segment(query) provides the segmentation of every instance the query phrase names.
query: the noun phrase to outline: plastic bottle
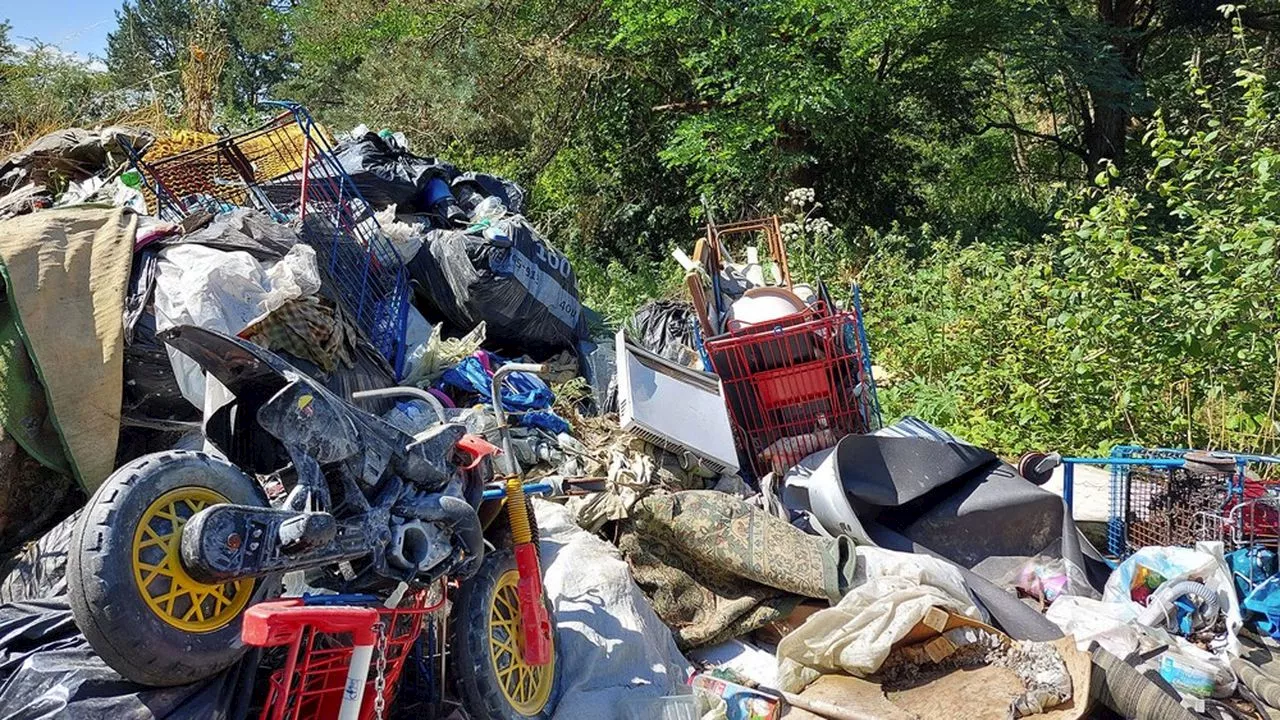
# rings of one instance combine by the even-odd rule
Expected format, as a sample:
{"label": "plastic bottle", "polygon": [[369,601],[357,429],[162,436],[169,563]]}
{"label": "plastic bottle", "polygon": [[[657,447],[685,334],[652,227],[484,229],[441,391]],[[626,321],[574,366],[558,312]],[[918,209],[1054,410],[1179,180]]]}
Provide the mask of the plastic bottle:
{"label": "plastic bottle", "polygon": [[1171,647],[1159,657],[1158,674],[1185,695],[1196,698],[1225,698],[1234,694],[1237,684],[1237,678],[1226,661],[1192,646],[1185,645],[1177,647]]}

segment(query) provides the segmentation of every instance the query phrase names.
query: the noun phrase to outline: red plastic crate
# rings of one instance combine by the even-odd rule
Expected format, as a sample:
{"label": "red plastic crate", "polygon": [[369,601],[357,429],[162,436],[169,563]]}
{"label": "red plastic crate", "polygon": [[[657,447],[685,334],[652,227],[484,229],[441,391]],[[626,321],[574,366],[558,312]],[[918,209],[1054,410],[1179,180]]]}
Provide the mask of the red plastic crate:
{"label": "red plastic crate", "polygon": [[762,409],[767,411],[818,399],[831,393],[831,388],[827,364],[823,361],[815,361],[802,366],[758,373],[755,377],[754,381],[759,391]]}
{"label": "red plastic crate", "polygon": [[820,307],[705,341],[705,348],[713,370],[722,380],[736,440],[746,462],[757,478],[770,472],[781,473],[811,453],[830,447],[847,434],[868,432],[873,414],[873,392],[866,378],[858,337],[857,316],[852,312],[829,313]]}
{"label": "red plastic crate", "polygon": [[[350,638],[316,631],[312,628],[303,628],[286,648],[285,667],[272,673],[266,701],[259,720],[328,720],[337,717],[352,655]],[[409,652],[431,615],[444,607],[445,593],[442,586],[433,599],[431,591],[421,591],[411,596],[401,608],[379,610],[380,619],[387,630],[384,700],[389,712]],[[368,720],[374,716],[375,676],[378,650],[376,648],[360,712],[360,720]],[[439,623],[429,623],[433,629]]]}

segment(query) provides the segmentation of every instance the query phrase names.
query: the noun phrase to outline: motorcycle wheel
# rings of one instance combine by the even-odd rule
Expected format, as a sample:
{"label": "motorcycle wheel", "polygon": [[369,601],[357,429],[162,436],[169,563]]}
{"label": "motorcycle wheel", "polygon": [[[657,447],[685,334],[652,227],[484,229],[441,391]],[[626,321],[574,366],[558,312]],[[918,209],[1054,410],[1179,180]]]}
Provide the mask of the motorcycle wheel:
{"label": "motorcycle wheel", "polygon": [[[470,716],[478,720],[546,720],[554,710],[559,690],[558,663],[553,632],[551,662],[544,666],[530,666],[523,661],[517,593],[519,576],[513,552],[508,549],[487,554],[477,574],[460,588],[455,602],[452,632],[451,651],[457,664],[453,673],[457,681],[459,694]],[[551,612],[550,602],[544,595],[543,601]]]}
{"label": "motorcycle wheel", "polygon": [[262,506],[267,504],[255,482],[229,463],[200,452],[170,451],[143,456],[119,468],[100,486],[82,512],[72,534],[67,573],[69,601],[77,625],[103,660],[127,679],[150,686],[172,686],[204,679],[232,665],[245,650],[240,638],[242,613],[279,584],[266,580],[245,580],[215,585],[194,581],[182,567],[179,549],[183,524],[194,514],[209,505],[226,502]]}

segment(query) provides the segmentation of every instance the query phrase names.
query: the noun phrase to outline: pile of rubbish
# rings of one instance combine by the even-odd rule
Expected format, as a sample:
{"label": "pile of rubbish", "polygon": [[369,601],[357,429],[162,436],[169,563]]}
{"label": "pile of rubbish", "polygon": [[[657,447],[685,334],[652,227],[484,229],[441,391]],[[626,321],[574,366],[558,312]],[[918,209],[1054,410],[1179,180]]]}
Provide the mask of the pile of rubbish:
{"label": "pile of rubbish", "polygon": [[10,555],[0,585],[0,709],[39,707],[46,716],[331,718],[350,717],[711,719],[1084,718],[1269,718],[1280,698],[1260,640],[1280,636],[1276,537],[1147,545],[1104,556],[1086,539],[1062,494],[1043,488],[1057,455],[1016,466],[915,417],[883,423],[857,286],[845,296],[791,277],[777,217],[710,226],[691,251],[673,254],[685,274],[685,296],[650,302],[613,329],[582,303],[572,266],[529,216],[528,193],[516,182],[413,153],[403,135],[360,127],[335,138],[294,105],[272,121],[241,136],[157,139],[139,129],[67,130],[43,138],[0,164],[0,478],[0,548]]}

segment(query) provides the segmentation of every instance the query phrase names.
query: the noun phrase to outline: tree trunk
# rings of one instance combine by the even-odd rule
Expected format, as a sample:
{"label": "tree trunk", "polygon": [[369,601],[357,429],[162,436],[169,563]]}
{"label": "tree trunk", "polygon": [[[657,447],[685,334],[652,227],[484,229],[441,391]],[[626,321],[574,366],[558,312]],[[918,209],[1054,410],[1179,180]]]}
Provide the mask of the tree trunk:
{"label": "tree trunk", "polygon": [[1085,121],[1085,143],[1088,165],[1093,170],[1098,170],[1105,160],[1117,165],[1122,161],[1130,114],[1118,93],[1092,92],[1091,97],[1091,117]]}
{"label": "tree trunk", "polygon": [[1102,88],[1090,88],[1090,117],[1084,118],[1084,137],[1088,163],[1091,169],[1097,170],[1105,160],[1117,164],[1123,160],[1129,122],[1136,93],[1141,84],[1140,61],[1145,42],[1143,35],[1152,16],[1151,0],[1096,0],[1097,17],[1104,29],[1104,38],[1126,76]]}

